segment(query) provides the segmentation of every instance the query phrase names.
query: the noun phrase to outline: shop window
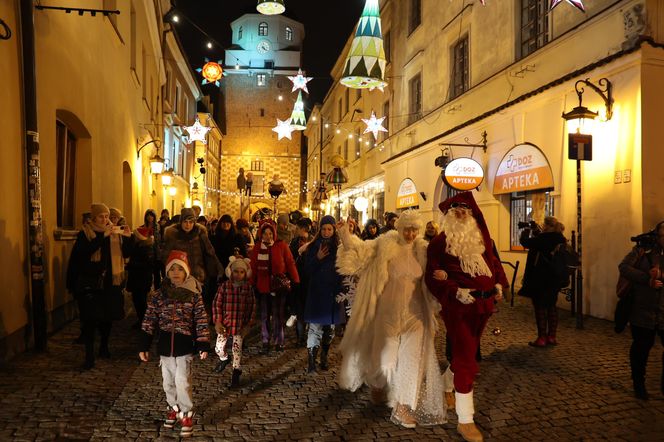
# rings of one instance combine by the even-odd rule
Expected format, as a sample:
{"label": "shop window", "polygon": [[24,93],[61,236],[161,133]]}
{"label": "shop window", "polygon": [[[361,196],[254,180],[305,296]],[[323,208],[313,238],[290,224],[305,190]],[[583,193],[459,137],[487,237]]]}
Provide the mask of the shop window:
{"label": "shop window", "polygon": [[76,138],[69,128],[62,122],[56,120],[56,144],[57,166],[57,223],[58,227],[67,228],[75,228],[75,202],[76,148],[77,142]]}
{"label": "shop window", "polygon": [[549,0],[521,0],[520,16],[521,22],[520,44],[518,49],[521,58],[525,57],[547,44],[549,40],[549,22],[548,20]]}
{"label": "shop window", "polygon": [[528,222],[533,220],[541,225],[545,216],[554,216],[554,201],[550,191],[532,191],[528,192],[518,192],[510,194],[510,250],[524,250],[519,241],[521,230],[517,225],[521,222]]}

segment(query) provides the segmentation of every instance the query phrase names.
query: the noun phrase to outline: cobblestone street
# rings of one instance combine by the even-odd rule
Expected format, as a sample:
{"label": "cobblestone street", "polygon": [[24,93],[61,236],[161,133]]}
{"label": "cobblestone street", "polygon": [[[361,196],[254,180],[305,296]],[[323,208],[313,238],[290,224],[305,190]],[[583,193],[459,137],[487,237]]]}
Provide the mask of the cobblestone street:
{"label": "cobblestone street", "polygon": [[[660,392],[661,346],[656,344],[649,361],[647,383],[651,398],[648,402],[637,401],[632,395],[628,364],[629,333],[615,335],[610,322],[587,318],[584,330],[578,331],[568,312],[561,312],[559,346],[539,350],[526,345],[534,334],[530,305],[518,304],[513,308],[503,303],[490,322],[482,343],[483,362],[476,388],[476,420],[487,439],[500,441],[593,440],[664,441],[664,398]],[[133,316],[114,326],[111,344],[112,360],[97,360],[97,368],[88,372],[78,371],[84,348],[71,344],[78,332],[77,321],[50,338],[48,354],[22,354],[2,368],[0,383],[0,440],[175,440],[179,432],[164,429],[161,425],[165,402],[157,359],[154,352],[150,363],[139,364],[136,352],[136,331],[131,329]],[[332,370],[316,376],[305,375],[306,350],[289,346],[285,352],[264,356],[258,355],[258,336],[248,340],[241,390],[229,391],[230,367],[220,375],[212,372],[217,358],[195,362],[195,408],[198,414],[193,440],[414,440],[460,440],[456,432],[456,414],[448,412],[449,422],[444,426],[409,429],[400,428],[389,422],[389,409],[370,405],[367,389],[354,393],[337,390],[335,379],[338,356],[334,347],[331,354]],[[490,332],[497,327],[502,333],[495,335]]]}

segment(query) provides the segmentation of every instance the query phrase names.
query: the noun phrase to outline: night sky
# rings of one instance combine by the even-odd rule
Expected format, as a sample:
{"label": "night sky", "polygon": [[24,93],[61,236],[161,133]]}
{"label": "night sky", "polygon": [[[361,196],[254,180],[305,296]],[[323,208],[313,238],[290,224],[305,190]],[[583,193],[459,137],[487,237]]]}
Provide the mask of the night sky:
{"label": "night sky", "polygon": [[[365,2],[364,0],[285,0],[286,16],[304,24],[305,32],[302,67],[313,80],[307,84],[310,94],[308,106],[322,101],[332,83],[330,71],[337,59],[347,39],[357,24]],[[214,60],[223,60],[223,49],[231,45],[231,32],[230,23],[245,13],[256,13],[257,0],[178,0],[175,5],[187,18],[201,28],[223,47],[214,46],[211,50],[206,47],[207,37],[186,20],[181,20],[176,26],[181,40],[193,68],[201,67],[204,56]],[[204,94],[208,86],[202,86]]]}

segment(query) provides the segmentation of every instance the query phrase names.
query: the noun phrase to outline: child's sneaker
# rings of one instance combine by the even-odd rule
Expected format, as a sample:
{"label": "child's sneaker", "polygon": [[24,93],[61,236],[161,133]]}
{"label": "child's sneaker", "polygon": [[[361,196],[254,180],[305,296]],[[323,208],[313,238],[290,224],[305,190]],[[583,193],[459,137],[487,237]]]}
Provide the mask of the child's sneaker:
{"label": "child's sneaker", "polygon": [[174,405],[176,406],[170,407],[168,409],[167,415],[164,421],[164,427],[167,428],[173,428],[177,422],[178,420],[178,416],[179,410],[177,406],[178,405]]}
{"label": "child's sneaker", "polygon": [[193,420],[194,412],[190,411],[185,413],[180,412],[179,414],[181,427],[180,433],[180,437],[190,437],[193,433]]}

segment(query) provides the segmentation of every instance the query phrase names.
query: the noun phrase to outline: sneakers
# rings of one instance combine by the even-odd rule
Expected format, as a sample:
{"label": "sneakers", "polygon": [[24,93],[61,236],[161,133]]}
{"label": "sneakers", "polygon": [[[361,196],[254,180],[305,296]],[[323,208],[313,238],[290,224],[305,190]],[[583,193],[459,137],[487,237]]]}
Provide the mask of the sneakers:
{"label": "sneakers", "polygon": [[181,426],[180,433],[180,437],[190,437],[193,433],[193,419],[194,413],[191,411],[185,413],[181,412],[178,415],[180,422]]}
{"label": "sneakers", "polygon": [[179,410],[177,406],[178,405],[174,405],[176,406],[170,407],[168,409],[167,415],[164,421],[164,427],[167,428],[173,428],[177,422],[178,420],[178,414]]}

